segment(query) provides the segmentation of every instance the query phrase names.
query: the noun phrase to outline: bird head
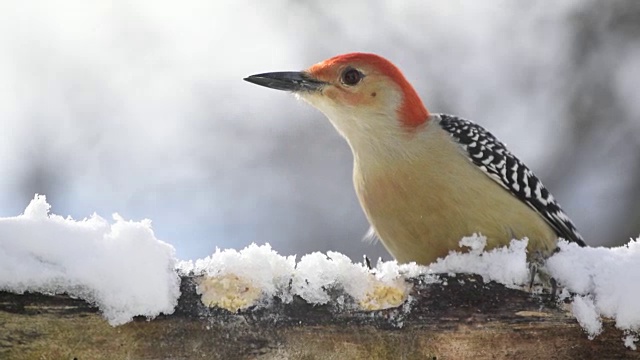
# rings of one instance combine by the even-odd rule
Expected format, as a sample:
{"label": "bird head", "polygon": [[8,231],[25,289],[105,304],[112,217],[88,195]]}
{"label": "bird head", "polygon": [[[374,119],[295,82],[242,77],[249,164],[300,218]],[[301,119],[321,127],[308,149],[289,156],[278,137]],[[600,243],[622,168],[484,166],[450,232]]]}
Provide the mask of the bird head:
{"label": "bird head", "polygon": [[370,141],[413,130],[426,122],[429,114],[415,90],[396,66],[389,61],[375,54],[361,53],[351,53],[333,57],[316,64],[303,71],[297,72],[278,72],[266,73],[249,76],[244,80],[260,85],[275,89],[293,92],[299,97],[317,108],[327,116],[336,128],[351,144],[359,139]]}

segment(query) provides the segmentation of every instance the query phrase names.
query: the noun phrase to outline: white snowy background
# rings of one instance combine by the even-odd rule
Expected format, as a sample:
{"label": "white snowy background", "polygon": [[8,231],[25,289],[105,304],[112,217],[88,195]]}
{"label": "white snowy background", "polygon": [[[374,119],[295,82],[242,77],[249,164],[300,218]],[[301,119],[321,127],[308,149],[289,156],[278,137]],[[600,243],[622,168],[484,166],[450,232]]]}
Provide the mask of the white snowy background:
{"label": "white snowy background", "polygon": [[100,2],[73,0],[47,1],[2,0],[0,10],[0,216],[20,215],[35,193],[46,194],[54,213],[81,219],[95,211],[105,217],[117,211],[126,219],[152,219],[156,237],[174,245],[178,259],[197,259],[211,254],[216,247],[241,249],[252,242],[269,243],[283,255],[335,250],[360,260],[362,254],[389,257],[381,246],[359,242],[367,227],[351,186],[351,153],[320,113],[283,93],[247,84],[241,78],[258,72],[301,69],[330,56],[351,51],[378,52],[397,63],[413,83],[431,111],[458,114],[488,127],[536,172],[556,196],[591,245],[622,244],[640,234],[640,104],[637,100],[640,64],[640,2],[633,0],[563,0],[548,4],[524,0],[394,1],[219,1],[195,0],[180,2],[140,0]]}

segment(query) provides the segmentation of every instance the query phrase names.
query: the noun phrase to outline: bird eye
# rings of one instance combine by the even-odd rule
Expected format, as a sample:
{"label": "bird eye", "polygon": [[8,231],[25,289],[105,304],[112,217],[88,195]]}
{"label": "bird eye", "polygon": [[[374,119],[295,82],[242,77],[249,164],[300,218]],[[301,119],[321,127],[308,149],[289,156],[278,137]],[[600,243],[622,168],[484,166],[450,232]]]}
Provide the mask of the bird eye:
{"label": "bird eye", "polygon": [[346,85],[352,86],[357,84],[362,78],[363,77],[361,72],[355,69],[351,68],[343,72],[342,77],[342,82]]}

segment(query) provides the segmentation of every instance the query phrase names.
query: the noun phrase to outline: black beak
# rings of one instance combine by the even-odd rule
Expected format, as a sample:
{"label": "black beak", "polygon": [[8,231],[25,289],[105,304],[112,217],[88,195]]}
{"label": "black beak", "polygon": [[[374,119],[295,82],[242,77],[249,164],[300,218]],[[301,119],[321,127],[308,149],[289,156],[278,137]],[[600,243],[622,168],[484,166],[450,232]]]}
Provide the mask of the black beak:
{"label": "black beak", "polygon": [[267,73],[252,75],[243,80],[259,85],[274,89],[294,92],[311,91],[319,91],[326,83],[315,79],[305,72],[274,72],[270,73]]}

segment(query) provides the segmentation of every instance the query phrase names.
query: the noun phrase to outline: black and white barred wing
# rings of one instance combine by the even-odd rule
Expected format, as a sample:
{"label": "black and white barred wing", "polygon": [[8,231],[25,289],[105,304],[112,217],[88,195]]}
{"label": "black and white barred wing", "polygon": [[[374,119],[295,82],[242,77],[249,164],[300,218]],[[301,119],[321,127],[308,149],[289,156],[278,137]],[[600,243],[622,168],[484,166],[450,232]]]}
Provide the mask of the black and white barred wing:
{"label": "black and white barred wing", "polygon": [[441,114],[439,124],[446,131],[467,151],[470,161],[477,166],[486,174],[519,199],[527,204],[546,220],[559,236],[569,241],[575,242],[581,246],[586,246],[581,236],[574,225],[542,183],[528,167],[506,149],[504,144],[482,127],[470,121],[452,116]]}

